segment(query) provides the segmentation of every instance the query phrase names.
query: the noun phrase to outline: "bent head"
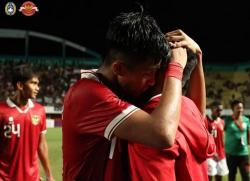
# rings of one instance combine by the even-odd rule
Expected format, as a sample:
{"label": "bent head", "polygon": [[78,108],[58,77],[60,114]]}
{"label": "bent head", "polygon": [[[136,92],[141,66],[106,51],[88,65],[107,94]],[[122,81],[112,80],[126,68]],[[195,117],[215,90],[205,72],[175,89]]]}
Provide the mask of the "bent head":
{"label": "bent head", "polygon": [[210,106],[212,115],[212,117],[217,118],[217,117],[221,117],[221,113],[223,110],[223,106],[219,101],[216,101],[212,102]]}
{"label": "bent head", "polygon": [[116,80],[120,87],[128,94],[134,96],[138,96],[155,83],[155,73],[159,66],[161,61],[165,61],[167,56],[169,52],[169,46],[166,40],[164,35],[161,31],[156,22],[150,15],[146,15],[142,12],[138,12],[134,13],[123,13],[116,17],[110,24],[106,37],[106,50],[104,60],[104,66],[107,67],[112,68],[113,74],[116,78]]}
{"label": "bent head", "polygon": [[240,115],[242,115],[243,111],[244,111],[244,107],[242,101],[238,100],[235,100],[231,102],[231,108],[233,112],[233,113],[236,117]]}
{"label": "bent head", "polygon": [[12,77],[12,83],[14,87],[16,92],[24,99],[26,100],[30,98],[33,99],[35,99],[39,91],[39,76],[27,67],[20,67],[16,69],[15,68]]}

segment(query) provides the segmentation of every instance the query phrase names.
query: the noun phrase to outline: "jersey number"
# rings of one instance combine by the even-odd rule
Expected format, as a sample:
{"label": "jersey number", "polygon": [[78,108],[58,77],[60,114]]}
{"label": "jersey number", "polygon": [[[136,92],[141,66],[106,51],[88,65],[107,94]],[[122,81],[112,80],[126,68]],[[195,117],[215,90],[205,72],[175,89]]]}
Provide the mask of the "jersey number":
{"label": "jersey number", "polygon": [[6,125],[4,127],[4,136],[7,138],[11,138],[11,133],[14,134],[16,134],[18,138],[19,136],[20,138],[20,124],[15,125],[13,124],[10,125],[10,124]]}

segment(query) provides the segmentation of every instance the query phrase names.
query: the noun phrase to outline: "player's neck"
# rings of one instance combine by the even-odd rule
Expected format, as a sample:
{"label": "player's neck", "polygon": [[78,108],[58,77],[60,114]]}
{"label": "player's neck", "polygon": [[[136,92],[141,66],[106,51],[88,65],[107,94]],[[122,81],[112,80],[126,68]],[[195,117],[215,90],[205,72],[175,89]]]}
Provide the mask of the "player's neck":
{"label": "player's neck", "polygon": [[22,109],[26,107],[28,102],[28,99],[23,98],[20,94],[17,94],[15,95],[10,98],[18,107]]}
{"label": "player's neck", "polygon": [[211,116],[212,120],[215,120],[219,117],[217,116],[212,114]]}
{"label": "player's neck", "polygon": [[97,73],[99,73],[103,75],[110,83],[113,83],[114,81],[114,74],[113,76],[112,71],[107,68],[106,68],[103,66],[101,66],[97,71]]}
{"label": "player's neck", "polygon": [[97,76],[101,81],[105,85],[110,89],[120,98],[125,100],[127,96],[126,95],[122,90],[122,89],[119,84],[117,78],[114,74],[109,68],[101,67],[97,72]]}
{"label": "player's neck", "polygon": [[237,114],[233,114],[233,115],[235,119],[239,119],[242,115],[241,113],[235,113]]}

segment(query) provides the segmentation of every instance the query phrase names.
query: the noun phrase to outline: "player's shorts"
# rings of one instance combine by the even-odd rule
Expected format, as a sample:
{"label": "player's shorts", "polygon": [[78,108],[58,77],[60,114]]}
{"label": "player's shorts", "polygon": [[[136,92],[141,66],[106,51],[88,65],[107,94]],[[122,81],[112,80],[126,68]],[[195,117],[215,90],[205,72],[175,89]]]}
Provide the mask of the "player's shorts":
{"label": "player's shorts", "polygon": [[224,176],[228,174],[229,172],[229,171],[226,160],[225,158],[221,160],[217,161],[213,160],[215,159],[210,158],[208,160],[207,158],[208,170],[208,175],[211,176],[219,175],[220,176]]}

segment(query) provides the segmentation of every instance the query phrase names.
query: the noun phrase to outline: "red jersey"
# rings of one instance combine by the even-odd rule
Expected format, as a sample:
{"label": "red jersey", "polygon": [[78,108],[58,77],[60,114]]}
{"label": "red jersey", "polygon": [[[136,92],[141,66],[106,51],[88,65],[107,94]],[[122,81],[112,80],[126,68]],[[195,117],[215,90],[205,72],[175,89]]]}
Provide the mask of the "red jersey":
{"label": "red jersey", "polygon": [[[208,180],[206,165],[206,159],[213,154],[215,147],[212,136],[211,138],[204,124],[203,118],[198,109],[193,102],[193,101],[185,97],[182,97],[181,113],[181,117],[174,145],[170,149],[159,150],[135,143],[129,143],[128,147],[131,169],[131,176],[133,181],[145,180],[161,181],[169,180],[173,181],[178,180],[180,181],[185,180],[191,180],[204,181]],[[160,99],[160,96],[154,96],[145,107],[145,111],[152,112],[157,105]]]}
{"label": "red jersey", "polygon": [[0,103],[0,169],[0,180],[9,181],[39,181],[40,179],[39,173],[38,156],[38,150],[40,134],[46,132],[46,116],[44,107],[37,103],[33,103],[30,99],[25,110],[23,110],[18,107],[9,99],[7,99],[6,103]]}
{"label": "red jersey", "polygon": [[207,116],[207,120],[209,132],[213,135],[215,141],[216,147],[216,152],[219,160],[224,159],[225,157],[224,137],[224,124],[225,126],[224,120],[218,117],[218,118],[214,120]]}
{"label": "red jersey", "polygon": [[100,181],[106,180],[110,181],[115,180],[127,180],[128,172],[128,167],[125,167],[128,161],[126,157],[127,153],[127,148],[124,149],[120,139],[113,138],[113,133],[117,126],[127,119],[132,114],[139,109],[134,106],[121,100],[106,86],[100,82],[95,76],[94,79],[83,78],[73,85],[66,94],[64,101],[64,106],[62,127],[63,131],[63,181],[81,180]]}
{"label": "red jersey", "polygon": [[195,104],[192,100],[188,98],[183,96],[182,99],[181,114],[181,118],[178,129],[185,137],[187,144],[181,144],[180,151],[180,157],[176,159],[175,171],[176,173],[176,180],[181,181],[183,180],[188,181],[208,181],[207,166],[206,159],[212,157],[216,151],[216,147],[212,135],[208,131],[206,127],[206,118],[203,117]]}

